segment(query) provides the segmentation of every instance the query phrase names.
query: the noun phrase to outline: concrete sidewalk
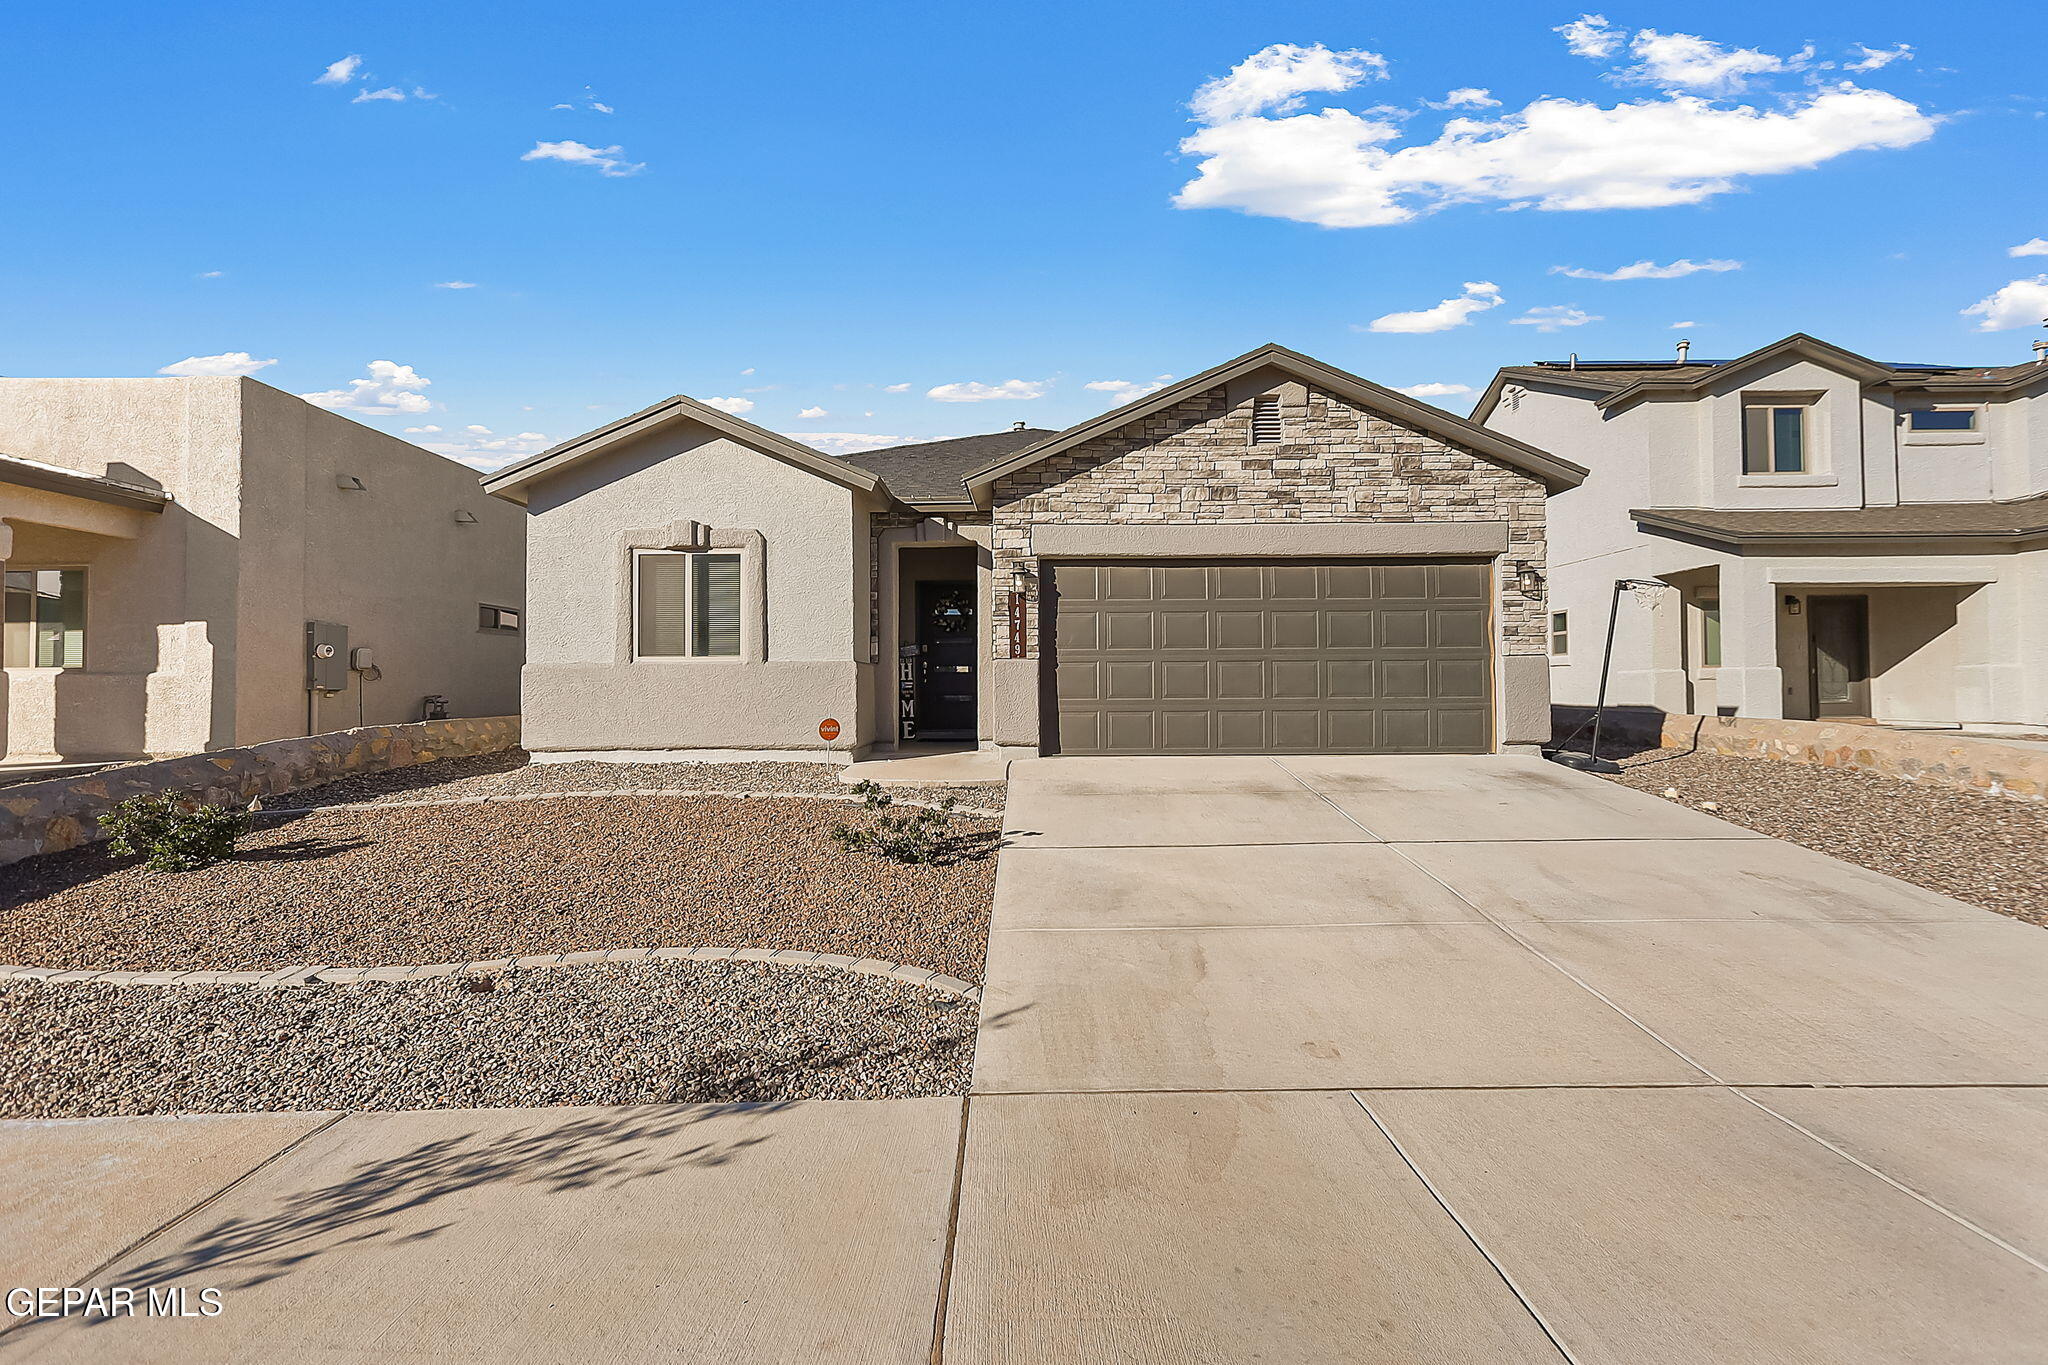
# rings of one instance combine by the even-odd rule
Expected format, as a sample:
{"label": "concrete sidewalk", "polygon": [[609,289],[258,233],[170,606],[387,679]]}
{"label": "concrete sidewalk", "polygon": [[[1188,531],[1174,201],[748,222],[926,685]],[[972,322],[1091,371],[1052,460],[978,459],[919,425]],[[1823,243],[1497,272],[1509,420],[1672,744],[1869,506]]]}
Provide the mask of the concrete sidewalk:
{"label": "concrete sidewalk", "polygon": [[1015,765],[973,1096],[957,1099],[619,1109],[149,1118],[0,1124],[0,1268],[11,1285],[181,1286],[222,1290],[218,1317],[21,1323],[0,1331],[0,1358],[30,1360],[912,1362],[1384,1363],[2036,1362],[2048,1333],[2048,937],[2029,927],[1533,760],[1431,759],[1062,761]]}

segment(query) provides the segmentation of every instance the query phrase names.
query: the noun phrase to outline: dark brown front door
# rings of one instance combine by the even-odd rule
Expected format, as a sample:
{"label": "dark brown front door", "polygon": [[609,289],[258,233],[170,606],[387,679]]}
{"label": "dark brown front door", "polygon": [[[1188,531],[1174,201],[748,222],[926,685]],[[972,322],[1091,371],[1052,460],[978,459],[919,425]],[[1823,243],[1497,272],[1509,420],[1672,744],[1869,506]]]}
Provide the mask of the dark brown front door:
{"label": "dark brown front door", "polygon": [[1056,751],[1064,754],[1339,753],[1480,753],[1491,748],[1492,567],[1482,561],[1063,562],[1052,569],[1055,698],[1048,708]]}
{"label": "dark brown front door", "polygon": [[1816,717],[1870,716],[1869,673],[1868,601],[1865,596],[1815,596],[1807,599],[1809,622],[1812,683]]}
{"label": "dark brown front door", "polygon": [[917,642],[916,735],[921,739],[973,738],[976,727],[976,632],[975,585],[974,581],[926,580],[917,584]]}

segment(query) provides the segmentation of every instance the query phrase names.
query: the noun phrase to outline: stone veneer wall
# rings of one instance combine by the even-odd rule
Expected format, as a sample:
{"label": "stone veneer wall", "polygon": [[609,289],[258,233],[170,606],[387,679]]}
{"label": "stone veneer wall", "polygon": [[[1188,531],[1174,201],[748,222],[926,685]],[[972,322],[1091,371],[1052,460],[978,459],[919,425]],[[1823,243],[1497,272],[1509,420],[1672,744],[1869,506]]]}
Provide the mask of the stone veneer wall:
{"label": "stone veneer wall", "polygon": [[[1948,731],[1894,729],[1882,726],[1747,717],[1670,714],[1639,707],[1610,708],[1603,722],[1603,749],[1609,736],[1659,748],[1854,769],[1907,781],[2029,801],[2048,799],[2048,748],[2005,743],[1994,737],[1961,735]],[[1558,742],[1581,752],[1590,744],[1591,707],[1553,707]]]}
{"label": "stone veneer wall", "polygon": [[994,490],[992,628],[996,657],[1009,656],[1008,593],[1021,587],[1027,592],[1026,653],[1038,656],[1038,580],[1019,573],[1037,568],[1028,546],[1035,523],[1142,524],[1507,521],[1510,547],[1499,561],[1500,634],[1505,654],[1542,655],[1547,649],[1544,600],[1523,596],[1513,578],[1519,566],[1545,563],[1545,488],[1540,480],[1316,389],[1292,382],[1279,388],[1288,442],[1274,446],[1250,444],[1251,394],[1233,406],[1219,387],[998,481]]}
{"label": "stone veneer wall", "polygon": [[447,758],[498,752],[517,747],[521,735],[519,716],[500,716],[368,727],[105,769],[85,775],[0,787],[0,866],[37,854],[62,851],[103,838],[95,817],[128,797],[177,790],[209,804],[244,806],[254,797],[278,795],[349,775],[390,770]]}
{"label": "stone veneer wall", "polygon": [[[882,538],[886,532],[915,526],[926,518],[923,514],[906,510],[873,511],[868,514],[868,661],[885,662],[880,657],[882,582],[883,565]],[[887,674],[889,685],[893,687],[893,671]]]}

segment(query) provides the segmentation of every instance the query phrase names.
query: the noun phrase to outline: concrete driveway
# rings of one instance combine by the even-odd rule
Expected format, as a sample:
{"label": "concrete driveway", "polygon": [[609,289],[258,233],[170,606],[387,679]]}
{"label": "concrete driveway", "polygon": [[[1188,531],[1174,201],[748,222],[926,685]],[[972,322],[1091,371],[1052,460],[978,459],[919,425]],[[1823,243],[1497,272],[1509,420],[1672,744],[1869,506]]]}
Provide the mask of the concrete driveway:
{"label": "concrete driveway", "polygon": [[2048,1328],[2048,934],[1630,791],[1527,759],[1059,760],[1015,766],[973,1095],[951,1099],[612,1109],[148,1118],[0,1124],[0,1286],[179,1286],[222,1290],[220,1316],[0,1323],[0,1358],[45,1360],[902,1362],[1289,1365],[2039,1362]]}
{"label": "concrete driveway", "polygon": [[1636,792],[1529,758],[1420,758],[1063,760],[1014,765],[954,1253],[945,1360],[1803,1362],[2037,1360],[2048,1331],[2048,988],[2048,934]]}

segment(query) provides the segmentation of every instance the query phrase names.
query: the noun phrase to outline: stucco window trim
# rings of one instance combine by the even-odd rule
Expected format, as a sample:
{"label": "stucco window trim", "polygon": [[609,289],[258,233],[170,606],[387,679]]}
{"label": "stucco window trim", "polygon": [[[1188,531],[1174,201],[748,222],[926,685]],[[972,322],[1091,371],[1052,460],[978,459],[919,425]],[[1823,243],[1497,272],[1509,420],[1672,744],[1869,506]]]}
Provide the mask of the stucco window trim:
{"label": "stucco window trim", "polygon": [[[768,619],[765,538],[760,531],[746,528],[713,528],[692,520],[679,519],[661,527],[632,529],[620,533],[613,573],[614,663],[620,665],[669,665],[732,666],[767,662]],[[637,656],[634,650],[636,550],[681,552],[704,551],[739,552],[741,560],[740,652],[737,657]]]}

